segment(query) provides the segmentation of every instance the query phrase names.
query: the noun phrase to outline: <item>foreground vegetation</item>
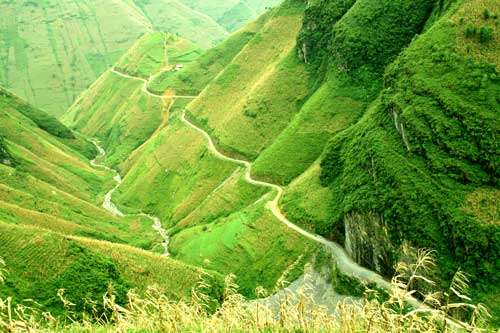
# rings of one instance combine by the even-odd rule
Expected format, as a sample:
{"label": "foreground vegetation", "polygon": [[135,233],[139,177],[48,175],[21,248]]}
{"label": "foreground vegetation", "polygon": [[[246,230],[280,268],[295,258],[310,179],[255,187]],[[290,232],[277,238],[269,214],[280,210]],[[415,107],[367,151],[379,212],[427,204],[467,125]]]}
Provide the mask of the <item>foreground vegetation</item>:
{"label": "foreground vegetation", "polygon": [[[440,332],[467,331],[476,332],[487,327],[488,311],[481,305],[472,305],[467,296],[467,277],[461,271],[455,274],[448,288],[444,291],[432,291],[434,282],[425,277],[427,271],[434,263],[428,252],[420,251],[413,264],[400,263],[396,269],[397,273],[392,281],[393,290],[383,297],[374,290],[367,290],[362,300],[348,299],[338,302],[333,313],[314,303],[306,286],[294,293],[286,293],[274,299],[274,305],[267,299],[248,303],[240,293],[232,275],[226,277],[221,298],[215,303],[212,295],[206,293],[212,286],[204,279],[193,288],[189,299],[174,301],[157,288],[149,288],[143,297],[130,290],[125,303],[118,301],[116,288],[110,285],[102,301],[90,302],[90,307],[85,313],[67,298],[63,288],[57,293],[58,299],[65,307],[64,316],[57,319],[50,314],[37,311],[36,306],[21,304],[14,306],[11,298],[0,299],[0,329],[10,332],[159,332],[294,332],[355,332]],[[413,309],[406,301],[410,295],[416,295],[412,287],[418,284],[427,286],[429,291],[423,294],[424,305]],[[0,259],[0,284],[9,272]],[[260,296],[266,296],[266,290],[259,289]]]}

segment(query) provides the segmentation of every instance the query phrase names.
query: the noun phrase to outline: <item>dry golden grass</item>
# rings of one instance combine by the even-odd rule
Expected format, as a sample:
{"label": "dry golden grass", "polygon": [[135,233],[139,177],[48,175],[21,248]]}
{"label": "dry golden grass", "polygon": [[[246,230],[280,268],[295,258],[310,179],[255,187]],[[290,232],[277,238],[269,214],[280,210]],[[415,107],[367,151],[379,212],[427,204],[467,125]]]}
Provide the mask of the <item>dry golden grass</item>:
{"label": "dry golden grass", "polygon": [[[448,289],[443,292],[431,292],[426,294],[423,301],[424,305],[417,308],[409,308],[405,299],[416,292],[409,287],[414,283],[435,284],[425,277],[425,272],[435,264],[428,251],[419,251],[415,262],[411,264],[400,263],[397,268],[398,273],[393,280],[393,289],[385,301],[376,300],[342,301],[338,303],[334,312],[329,312],[314,303],[307,293],[307,287],[300,291],[293,302],[291,297],[285,296],[281,299],[277,310],[273,310],[264,304],[246,301],[237,291],[238,286],[234,283],[235,277],[230,275],[225,278],[225,287],[220,306],[215,310],[210,310],[212,302],[205,292],[211,288],[203,280],[193,289],[190,300],[172,301],[161,292],[153,287],[148,290],[145,297],[140,297],[131,291],[128,296],[128,304],[124,307],[117,305],[111,290],[103,301],[107,312],[98,316],[94,313],[83,316],[83,320],[75,321],[71,309],[72,305],[64,299],[64,291],[59,292],[58,296],[68,310],[66,320],[56,319],[48,313],[41,314],[22,305],[12,306],[12,299],[0,300],[0,330],[8,332],[60,332],[64,331],[79,332],[275,332],[453,332],[465,331],[472,332],[482,332],[488,314],[483,306],[470,304],[469,299],[465,294],[467,287],[467,278],[463,273],[457,272]],[[0,260],[0,282],[3,274],[2,264]]]}
{"label": "dry golden grass", "polygon": [[472,214],[482,222],[486,224],[499,225],[500,223],[500,190],[495,188],[480,188],[467,195],[463,207],[464,211]]}
{"label": "dry golden grass", "polygon": [[[500,65],[500,35],[498,31],[498,19],[490,18],[485,20],[484,13],[488,10],[489,15],[496,16],[500,15],[500,2],[496,0],[467,0],[461,5],[459,10],[452,16],[452,22],[458,25],[457,42],[457,49],[463,54],[471,55],[474,59],[478,60],[487,61],[495,64],[499,69]],[[485,44],[481,44],[475,39],[466,37],[465,30],[471,25],[479,28],[483,26],[491,28],[493,32],[492,36],[492,40]]]}

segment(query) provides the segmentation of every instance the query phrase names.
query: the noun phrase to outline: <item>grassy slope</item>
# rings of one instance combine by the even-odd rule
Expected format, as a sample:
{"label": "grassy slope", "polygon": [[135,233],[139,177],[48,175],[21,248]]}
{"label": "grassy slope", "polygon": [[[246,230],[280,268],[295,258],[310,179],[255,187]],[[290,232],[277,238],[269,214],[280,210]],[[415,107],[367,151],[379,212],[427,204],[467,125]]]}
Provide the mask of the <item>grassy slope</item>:
{"label": "grassy slope", "polygon": [[168,60],[166,56],[165,50],[169,37],[177,38],[171,35],[161,32],[155,32],[153,33],[146,34],[138,40],[134,44],[115,65],[115,67],[122,72],[136,76],[146,78],[162,69],[164,67],[168,65]]}
{"label": "grassy slope", "polygon": [[[86,91],[82,95],[78,100],[61,118],[63,122],[69,126],[90,137],[98,137],[107,151],[107,158],[106,162],[110,165],[116,166],[124,160],[153,134],[160,124],[164,123],[168,120],[170,108],[173,101],[169,99],[162,99],[144,94],[142,90],[143,82],[122,77],[113,72],[108,71]],[[186,64],[195,59],[199,53],[199,49],[184,39],[171,35],[166,35],[162,33],[153,33],[145,36],[131,48],[116,66],[119,71],[146,78],[163,71],[171,73],[171,67],[179,63]],[[115,144],[120,141],[120,145]]]}
{"label": "grassy slope", "polygon": [[[344,217],[351,212],[378,212],[389,225],[393,242],[397,246],[403,238],[411,241],[414,246],[435,248],[439,256],[439,272],[448,277],[459,267],[472,275],[476,298],[490,300],[494,313],[498,313],[497,306],[491,300],[498,295],[498,273],[500,234],[497,217],[491,215],[498,200],[498,152],[494,137],[498,136],[499,126],[495,115],[498,111],[498,62],[498,29],[494,18],[485,18],[483,13],[486,9],[497,14],[500,10],[496,1],[476,1],[460,1],[451,6],[442,3],[440,10],[447,10],[443,18],[432,17],[433,21],[428,23],[428,30],[413,42],[386,71],[383,91],[364,116],[354,127],[335,137],[322,164],[322,182],[330,186],[332,195],[330,217],[326,225],[316,227],[326,233],[333,229],[341,230]],[[492,40],[481,42],[479,34],[469,37],[465,35],[468,26],[492,28]],[[360,58],[344,59],[357,64]]]}
{"label": "grassy slope", "polygon": [[57,314],[64,308],[57,297],[57,289],[65,288],[65,297],[76,305],[77,310],[85,309],[85,297],[94,300],[102,299],[102,295],[107,291],[108,284],[112,283],[119,302],[124,302],[126,289],[133,288],[140,292],[144,292],[148,286],[157,285],[170,297],[174,299],[189,297],[191,290],[199,280],[202,274],[202,270],[162,256],[123,245],[93,240],[86,238],[68,237],[36,227],[14,226],[0,222],[0,252],[7,265],[7,280],[0,287],[0,297],[11,296],[17,301],[30,298],[38,301],[44,310],[50,310]]}
{"label": "grassy slope", "polygon": [[[175,257],[185,262],[215,270],[223,274],[233,273],[237,277],[236,281],[244,295],[255,296],[255,288],[260,285],[270,291],[274,289],[277,280],[282,278],[286,281],[293,281],[302,273],[303,265],[309,261],[317,246],[314,242],[306,241],[298,234],[290,230],[278,221],[274,217],[264,206],[265,201],[263,200],[242,210],[236,212],[224,218],[220,218],[211,223],[183,230],[174,236],[172,240],[172,251]],[[288,268],[289,271],[283,275]]]}
{"label": "grassy slope", "polygon": [[[496,72],[488,65],[462,63],[461,57],[493,62],[497,59],[496,27],[493,15],[499,10],[493,3],[482,2],[480,8],[463,10],[454,19],[454,28],[444,27],[449,16],[439,19],[446,11],[454,10],[447,2],[435,5],[428,1],[406,2],[381,2],[359,1],[351,8],[352,2],[346,1],[342,10],[336,8],[338,23],[326,42],[334,45],[335,61],[327,63],[311,63],[310,68],[320,80],[314,93],[298,111],[292,121],[281,118],[287,127],[257,159],[253,171],[259,176],[285,183],[291,182],[282,204],[291,218],[321,233],[341,239],[343,215],[358,210],[375,210],[381,212],[392,227],[416,241],[415,245],[436,247],[442,255],[442,270],[450,272],[455,266],[449,255],[448,243],[451,239],[454,256],[465,255],[470,263],[475,262],[474,257],[488,252],[492,259],[484,260],[482,267],[467,266],[479,279],[491,279],[490,273],[495,270],[498,227],[493,207],[496,200],[495,155],[492,143],[475,132],[475,128],[494,134],[498,128],[490,111],[497,109],[492,98],[481,101],[479,96],[496,96]],[[193,119],[210,129],[223,149],[252,158],[258,154],[261,148],[255,148],[255,137],[239,102],[247,97],[247,79],[243,80],[247,67],[258,73],[265,65],[238,63],[238,57],[252,51],[245,47],[208,87],[199,99],[189,106]],[[471,119],[466,128],[447,120],[460,105],[467,106]],[[410,147],[417,145],[407,157],[404,140],[389,115],[392,109],[397,111]],[[478,89],[477,98],[470,96],[464,102],[461,87],[453,80],[459,76],[469,78],[468,89]],[[336,135],[334,148],[330,148],[329,161],[322,164],[324,178],[320,180],[321,169],[317,163],[327,142]],[[480,43],[482,26],[493,28],[493,41]],[[390,69],[384,83],[383,71],[411,41],[410,47]],[[464,38],[468,25],[474,25],[478,32],[472,37]],[[413,36],[421,31],[428,17],[425,35],[412,42]],[[428,223],[428,219],[454,220],[453,224]],[[411,113],[415,113],[411,135],[406,122]],[[433,108],[446,110],[445,116],[429,115]],[[490,19],[481,18],[484,7],[489,7]],[[258,123],[261,131],[269,131],[264,120]],[[265,95],[257,95],[256,103],[266,101]],[[473,82],[485,73],[481,86]],[[366,29],[366,21],[372,22],[374,29]],[[421,96],[433,91],[428,101]],[[478,149],[464,142],[477,142]],[[472,5],[464,0],[461,9]],[[357,125],[346,131],[342,131],[359,120]],[[472,215],[476,215],[476,222],[468,222]],[[331,191],[320,185],[330,183]],[[309,53],[309,61],[314,62],[314,54]],[[461,114],[461,121],[467,120],[467,114]],[[383,44],[384,52],[375,52]],[[472,131],[463,139],[463,131]],[[246,57],[246,62],[253,62],[253,57]],[[418,91],[408,93],[409,86]],[[433,75],[431,69],[438,69],[438,74]],[[273,85],[278,91],[282,84]],[[383,88],[383,98],[378,97]],[[378,15],[382,9],[386,15]],[[462,216],[465,211],[470,217]]]}
{"label": "grassy slope", "polygon": [[[243,292],[247,295],[253,295],[253,289],[261,284],[271,288],[283,271],[304,251],[307,257],[315,249],[312,244],[306,249],[308,242],[287,229],[263,208],[262,204],[255,207],[245,208],[255,203],[266,191],[252,186],[244,181],[241,169],[231,163],[218,160],[208,153],[205,142],[199,134],[188,128],[175,115],[169,125],[154,136],[141,150],[125,163],[126,177],[116,196],[117,201],[128,207],[145,207],[148,211],[160,216],[165,225],[170,228],[174,235],[170,248],[174,257],[189,263],[206,267],[224,274],[236,273]],[[214,248],[206,246],[219,238],[229,240],[230,248],[223,243]],[[285,238],[290,238],[290,245],[283,247],[279,244]],[[270,236],[262,239],[262,233]],[[293,277],[300,272],[295,270]]]}
{"label": "grassy slope", "polygon": [[116,1],[97,6],[91,1],[68,1],[16,2],[2,2],[0,9],[9,20],[3,20],[0,29],[0,39],[3,43],[2,52],[0,56],[1,62],[0,83],[25,98],[31,103],[57,116],[61,114],[77,96],[123,53],[147,29],[148,21],[124,2]]}
{"label": "grassy slope", "polygon": [[[107,172],[97,171],[89,166],[89,160],[82,154],[87,152],[86,144],[80,143],[81,139],[70,139],[54,136],[39,127],[54,129],[54,133],[66,133],[67,129],[55,119],[48,117],[50,121],[40,126],[41,117],[28,118],[24,115],[36,115],[41,113],[13,95],[4,92],[0,95],[1,117],[0,134],[4,139],[10,156],[14,162],[13,166],[0,164],[0,215],[3,221],[18,224],[30,224],[69,234],[98,238],[150,249],[155,249],[161,240],[151,227],[151,221],[144,218],[115,218],[97,206],[105,192],[114,184]],[[84,147],[81,153],[65,144],[69,141],[77,142],[73,146]]]}
{"label": "grassy slope", "polygon": [[[66,133],[68,129],[51,117],[39,117],[41,111],[33,109],[15,96],[2,91],[0,95],[0,136],[11,161],[7,165],[3,159],[0,168],[0,253],[7,265],[8,273],[6,281],[0,287],[0,297],[13,296],[16,301],[31,299],[37,302],[45,310],[51,310],[55,314],[61,313],[63,307],[57,296],[57,289],[65,288],[65,297],[76,304],[76,312],[85,308],[85,298],[100,299],[111,281],[120,303],[125,302],[125,292],[131,287],[143,292],[147,286],[157,284],[172,298],[188,297],[199,278],[201,270],[141,249],[164,251],[160,245],[163,240],[152,228],[150,219],[136,217],[116,218],[97,206],[103,192],[113,186],[110,175],[90,168],[88,159],[64,143],[70,139],[52,135],[41,128],[53,129],[55,133]],[[212,280],[214,294],[218,289],[218,281]],[[38,115],[32,119],[24,115]],[[40,123],[44,119],[48,119],[48,123]]]}
{"label": "grassy slope", "polygon": [[256,34],[268,20],[268,13],[266,13],[237,32],[228,37],[223,43],[207,51],[196,60],[186,66],[182,71],[170,72],[164,72],[155,78],[149,85],[149,89],[157,93],[161,94],[168,90],[173,91],[180,95],[196,95],[200,93],[210,81],[224,69],[242,49]]}
{"label": "grassy slope", "polygon": [[[20,95],[34,105],[56,116],[61,115],[77,96],[102,74],[108,68],[143,34],[154,29],[171,32],[193,41],[204,48],[212,46],[227,35],[226,30],[210,17],[175,0],[134,1],[130,0],[113,0],[97,5],[91,0],[77,1],[66,0],[62,1],[46,0],[48,1],[1,2],[0,9],[6,19],[0,22],[0,84]],[[218,5],[207,1],[204,8],[210,9]],[[245,22],[253,18],[246,17]],[[259,8],[259,13],[264,10]]]}
{"label": "grassy slope", "polygon": [[253,158],[277,136],[300,106],[304,97],[308,94],[307,75],[303,67],[299,62],[294,48],[296,36],[300,28],[303,7],[303,3],[298,1],[289,1],[269,14],[269,18],[263,27],[246,45],[231,62],[188,108],[191,118],[208,130],[217,140],[220,147],[243,156]]}
{"label": "grassy slope", "polygon": [[[107,151],[107,164],[116,165],[128,156],[131,152],[142,144],[155,130],[161,122],[163,117],[168,115],[168,101],[146,95],[142,91],[143,82],[124,78],[112,72],[108,71],[89,89],[81,97],[68,111],[61,119],[64,123],[89,137],[98,137]],[[115,144],[120,141],[120,145]]]}
{"label": "grassy slope", "polygon": [[[115,194],[115,199],[124,210],[134,211],[140,208],[148,212],[159,216],[166,227],[172,228],[171,232],[179,235],[173,243],[171,249],[174,254],[179,247],[184,254],[187,240],[193,247],[197,240],[185,236],[194,233],[208,225],[218,224],[218,234],[233,236],[234,218],[232,223],[227,223],[226,217],[234,214],[257,201],[267,190],[248,185],[243,179],[242,170],[232,163],[221,162],[208,153],[205,142],[201,136],[181,123],[178,115],[187,102],[178,99],[172,107],[168,126],[162,127],[143,145],[121,163],[120,168],[124,176],[124,183]],[[203,257],[214,262],[211,268],[224,273],[234,272],[239,274],[245,294],[251,295],[258,284],[265,282],[266,287],[272,286],[287,267],[295,261],[308,242],[295,236],[295,233],[285,228],[270,215],[256,212],[248,222],[254,224],[256,218],[261,228],[267,227],[272,235],[283,235],[290,238],[294,245],[286,248],[279,247],[280,238],[268,237],[255,249],[242,249],[239,245],[224,255],[224,260],[214,251]],[[178,73],[187,73],[195,86],[201,86],[216,75],[247,42],[255,35],[255,31],[262,28],[272,18],[268,14],[263,17],[214,50],[201,57]],[[114,107],[107,107],[105,112],[100,112],[90,117],[113,127]],[[245,228],[239,239],[247,247],[260,235],[259,230],[252,228]],[[105,110],[90,97],[103,91],[97,82],[95,92],[83,97],[90,103],[98,104],[95,110]],[[118,84],[108,85],[118,95],[132,95]],[[254,279],[265,266],[266,272],[264,279]],[[85,125],[87,114],[83,108],[79,115]],[[116,146],[116,140],[109,142],[110,151]],[[266,250],[273,251],[273,256],[265,258]],[[250,269],[248,267],[252,261],[261,263]],[[308,246],[307,254],[314,252],[314,246]],[[179,258],[188,261],[192,259],[179,254]],[[134,128],[130,133],[143,133]],[[204,265],[199,261],[189,261],[198,265]],[[293,272],[293,277],[299,273],[299,269]],[[196,73],[204,73],[200,78]],[[134,103],[133,99],[129,98],[130,103]],[[218,57],[222,53],[226,57]]]}

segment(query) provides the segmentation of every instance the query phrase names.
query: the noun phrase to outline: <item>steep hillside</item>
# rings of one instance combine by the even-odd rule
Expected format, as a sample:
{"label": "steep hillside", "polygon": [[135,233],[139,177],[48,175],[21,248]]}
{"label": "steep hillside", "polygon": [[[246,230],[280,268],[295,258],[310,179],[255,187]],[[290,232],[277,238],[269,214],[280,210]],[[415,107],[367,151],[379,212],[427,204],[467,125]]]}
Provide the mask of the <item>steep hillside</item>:
{"label": "steep hillside", "polygon": [[[73,304],[71,311],[78,313],[85,311],[92,314],[92,305],[88,301],[101,299],[108,292],[110,284],[118,304],[125,304],[127,291],[132,288],[141,294],[145,293],[147,286],[157,285],[170,299],[189,298],[193,287],[205,276],[206,282],[211,284],[214,298],[218,297],[219,276],[208,277],[199,269],[162,256],[128,246],[84,238],[66,236],[35,227],[14,226],[0,222],[0,251],[7,267],[7,276],[4,284],[0,285],[0,297],[12,296],[15,301],[33,299],[39,303],[36,307],[45,311],[50,310],[55,316],[64,312],[64,304],[58,297],[58,289],[64,289],[64,298]],[[102,304],[97,304],[97,311],[102,313]]]}
{"label": "steep hillside", "polygon": [[[30,106],[20,99],[4,90],[0,91],[0,255],[7,267],[5,283],[0,284],[0,298],[13,297],[15,303],[30,299],[37,303],[35,307],[43,311],[49,310],[55,315],[64,314],[64,305],[58,296],[58,289],[64,289],[64,298],[74,304],[72,310],[77,316],[81,316],[81,311],[93,311],[88,300],[99,300],[108,291],[111,283],[119,304],[125,304],[127,291],[132,288],[143,294],[148,286],[156,285],[173,299],[187,298],[204,275],[211,287],[210,292],[214,299],[218,299],[220,276],[213,272],[209,278],[203,270],[166,257],[155,252],[165,253],[161,244],[164,240],[152,226],[152,220],[144,216],[115,216],[101,207],[104,193],[114,186],[113,176],[109,171],[92,167],[89,158],[95,156],[93,145],[83,140],[54,118]],[[102,306],[97,306],[98,314],[103,311]]]}
{"label": "steep hillside", "polygon": [[[391,274],[403,239],[415,246],[435,249],[439,255],[439,269],[434,272],[445,283],[458,266],[471,273],[477,297],[487,300],[498,294],[495,274],[498,270],[499,227],[495,206],[498,201],[498,146],[495,139],[498,135],[498,5],[491,1],[472,2],[396,1],[360,1],[317,1],[309,4],[298,40],[300,61],[293,43],[295,36],[292,22],[283,23],[290,35],[290,49],[274,36],[265,33],[273,24],[266,23],[256,43],[249,43],[202,92],[199,98],[187,106],[189,118],[212,134],[221,150],[255,161],[252,172],[258,177],[289,185],[282,202],[284,209],[292,220],[345,244],[347,251],[360,263],[387,275]],[[265,63],[258,57],[274,50],[267,37],[279,48],[281,59],[268,54]],[[323,150],[331,139],[325,156]]]}
{"label": "steep hillside", "polygon": [[161,241],[158,235],[151,227],[151,221],[143,217],[129,217],[123,218],[115,217],[99,207],[104,195],[113,184],[110,172],[98,170],[90,166],[87,155],[94,156],[96,152],[91,144],[78,138],[70,131],[55,119],[32,107],[13,95],[1,89],[0,94],[0,134],[2,138],[3,152],[8,154],[7,160],[0,164],[0,220],[16,224],[29,224],[67,234],[90,237],[128,244],[148,249],[156,249]]}
{"label": "steep hillside", "polygon": [[205,48],[213,46],[224,38],[227,34],[226,28],[217,22],[218,16],[211,17],[203,14],[210,11],[218,12],[229,23],[225,25],[235,28],[244,24],[264,11],[263,5],[254,6],[252,12],[230,11],[235,4],[202,0],[191,6],[179,0],[163,0],[143,1],[138,0],[74,1],[67,0],[61,1],[50,0],[46,1],[1,1],[0,10],[4,18],[0,23],[0,84],[24,98],[37,107],[55,116],[61,115],[74,99],[107,69],[142,35],[153,30],[164,31],[179,35]]}
{"label": "steep hillside", "polygon": [[[357,229],[371,229],[370,224],[363,224],[350,231],[352,214],[376,214],[389,231],[391,245],[388,256],[396,255],[402,239],[409,240],[414,246],[434,248],[440,257],[439,273],[448,277],[458,266],[472,275],[475,289],[498,295],[498,283],[500,231],[495,207],[498,202],[498,145],[495,140],[499,133],[498,116],[499,79],[498,74],[498,36],[496,19],[485,16],[486,12],[499,13],[500,7],[493,1],[462,1],[442,8],[444,16],[429,24],[423,34],[414,40],[385,71],[383,90],[360,121],[347,131],[334,138],[322,163],[322,182],[332,189],[330,228],[345,231],[346,240]],[[352,244],[352,251],[366,252],[357,259],[368,265],[376,264],[370,258],[378,245],[363,238]],[[478,35],[468,35],[469,27],[477,27]],[[491,31],[490,40],[481,37],[481,31]]]}
{"label": "steep hillside", "polygon": [[200,124],[215,137],[220,147],[241,156],[255,158],[263,148],[271,143],[298,110],[308,94],[308,76],[303,65],[299,63],[294,47],[297,34],[300,28],[304,6],[300,1],[288,1],[281,7],[269,13],[269,19],[260,30],[247,44],[202,92],[199,98],[188,106],[188,116]]}
{"label": "steep hillside", "polygon": [[[140,210],[158,216],[169,230],[172,256],[181,261],[225,274],[234,272],[245,296],[255,296],[254,289],[258,284],[270,288],[285,274],[290,280],[301,274],[303,265],[317,253],[318,243],[328,246],[339,272],[348,268],[347,287],[339,285],[339,279],[331,279],[337,290],[356,290],[352,275],[385,285],[380,276],[392,277],[396,261],[406,259],[402,247],[433,249],[439,262],[428,274],[446,288],[456,270],[461,268],[470,274],[474,299],[485,301],[497,317],[499,232],[498,217],[498,106],[499,96],[498,63],[498,4],[492,0],[397,0],[322,0],[312,1],[288,0],[231,36],[225,42],[173,70],[164,70],[163,43],[146,38],[143,42],[153,47],[135,47],[117,66],[117,70],[105,74],[62,119],[89,136],[99,136],[110,152],[105,162],[118,168],[125,179],[113,197],[123,210],[133,212]],[[353,260],[372,271],[362,270],[330,239],[342,245]],[[168,103],[168,112],[144,100]]]}
{"label": "steep hillside", "polygon": [[[116,72],[103,75],[103,81],[97,82],[63,118],[64,122],[82,130],[86,134],[99,136],[109,151],[106,163],[119,166],[124,181],[113,196],[122,210],[134,212],[141,209],[160,218],[171,235],[170,250],[174,258],[226,274],[237,273],[237,280],[245,295],[254,295],[255,287],[261,285],[271,289],[288,267],[298,260],[300,264],[290,271],[290,277],[295,278],[302,270],[302,265],[316,250],[316,246],[280,223],[264,206],[274,193],[262,198],[269,190],[248,183],[245,179],[245,171],[237,165],[213,155],[207,148],[205,139],[182,120],[182,110],[191,100],[184,97],[192,88],[181,87],[184,80],[176,81],[179,77],[187,78],[193,87],[200,90],[226,66],[243,48],[259,41],[258,32],[269,33],[283,39],[283,43],[293,43],[293,37],[279,35],[287,20],[299,23],[301,6],[293,8],[288,5],[264,16],[236,34],[224,43],[177,71],[164,71],[151,77],[153,81],[146,88],[136,75],[141,76],[139,72],[128,69],[126,75],[120,75],[118,67],[125,68],[124,64],[118,63]],[[155,122],[156,130],[148,132],[139,129],[137,120],[117,123],[118,116],[131,117],[141,98],[170,101],[169,110],[164,119],[168,122]],[[157,82],[168,85],[173,81],[177,86],[164,88],[159,96],[150,92]],[[148,140],[138,147],[128,144],[128,139],[134,135],[140,135]],[[120,128],[121,133],[130,133],[118,138],[109,136],[104,128]],[[128,103],[129,108],[103,107],[104,103]],[[148,108],[146,113],[140,114],[143,124],[155,110]],[[131,155],[113,153],[118,149],[126,150]],[[210,245],[217,239],[225,239],[219,246]],[[147,52],[145,48],[137,47],[130,52]],[[115,94],[116,98],[109,99],[109,92]],[[125,64],[132,57],[125,56]],[[265,43],[271,43],[273,39],[267,39]],[[128,96],[127,100],[118,96]],[[263,232],[267,237],[260,237]],[[106,126],[101,128],[95,124]]]}
{"label": "steep hillside", "polygon": [[[196,59],[200,52],[198,48],[186,40],[169,34],[159,33],[153,33],[144,36],[123,56],[113,69],[106,72],[86,91],[81,95],[75,103],[61,118],[62,122],[74,129],[90,137],[98,137],[107,151],[107,164],[116,166],[128,157],[132,152],[143,144],[156,130],[161,125],[165,125],[167,121],[174,102],[174,92],[167,92],[160,97],[148,92],[148,82],[161,73],[176,73],[176,65],[186,65]],[[120,141],[120,145],[115,144]]]}

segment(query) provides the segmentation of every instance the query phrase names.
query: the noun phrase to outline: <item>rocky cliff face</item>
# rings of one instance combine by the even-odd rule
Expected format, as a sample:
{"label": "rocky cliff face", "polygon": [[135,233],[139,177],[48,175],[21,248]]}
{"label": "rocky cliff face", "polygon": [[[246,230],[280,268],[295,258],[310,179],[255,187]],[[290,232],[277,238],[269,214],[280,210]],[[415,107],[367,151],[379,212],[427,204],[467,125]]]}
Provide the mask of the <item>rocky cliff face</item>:
{"label": "rocky cliff face", "polygon": [[364,266],[372,269],[383,275],[388,276],[392,275],[395,256],[395,252],[388,236],[388,230],[383,220],[376,213],[358,214],[357,213],[346,216],[344,220],[345,226],[345,247],[347,252],[355,261]]}

